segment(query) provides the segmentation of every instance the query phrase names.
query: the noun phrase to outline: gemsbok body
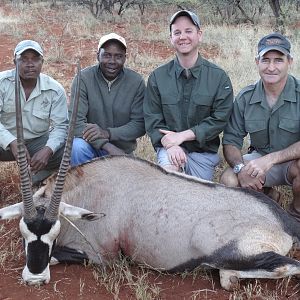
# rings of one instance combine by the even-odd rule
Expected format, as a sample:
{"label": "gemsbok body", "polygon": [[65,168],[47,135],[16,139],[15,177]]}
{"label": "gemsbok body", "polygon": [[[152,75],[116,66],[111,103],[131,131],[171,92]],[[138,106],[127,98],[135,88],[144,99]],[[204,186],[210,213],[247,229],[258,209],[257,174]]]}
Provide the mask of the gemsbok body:
{"label": "gemsbok body", "polygon": [[[60,205],[60,214],[69,217],[95,220],[91,222],[84,220],[74,221],[78,229],[59,217],[51,224],[46,223],[45,230],[41,232],[37,239],[41,241],[40,246],[31,252],[30,241],[35,239],[36,233],[22,232],[28,246],[26,263],[36,263],[33,271],[28,267],[24,267],[23,278],[29,283],[49,282],[49,261],[54,241],[57,240],[53,254],[57,259],[72,262],[85,258],[97,264],[104,264],[119,257],[119,250],[129,256],[135,261],[162,270],[174,272],[189,270],[201,265],[220,269],[221,285],[228,290],[237,282],[236,278],[279,278],[300,273],[300,262],[285,256],[292,247],[294,239],[300,238],[300,227],[298,222],[291,217],[276,203],[262,193],[236,188],[229,188],[222,185],[166,172],[158,166],[143,160],[127,157],[109,157],[96,160],[78,167],[70,169],[67,175]],[[54,178],[50,178],[45,185],[33,196],[36,205],[48,203],[55,185]],[[4,208],[0,210],[0,218],[7,218],[7,212],[19,209],[19,213],[10,213],[10,216],[21,215],[22,204],[18,204],[13,208]],[[44,257],[44,263],[39,262],[35,251],[40,252],[38,257]],[[97,215],[90,212],[106,214],[97,220]]]}

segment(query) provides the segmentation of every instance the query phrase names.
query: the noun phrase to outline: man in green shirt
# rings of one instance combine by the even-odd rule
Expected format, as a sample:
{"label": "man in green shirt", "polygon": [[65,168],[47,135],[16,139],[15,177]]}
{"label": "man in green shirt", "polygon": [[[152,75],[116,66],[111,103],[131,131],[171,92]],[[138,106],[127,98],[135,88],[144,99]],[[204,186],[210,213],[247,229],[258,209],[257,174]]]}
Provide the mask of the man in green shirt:
{"label": "man in green shirt", "polygon": [[220,143],[219,135],[223,130],[229,118],[232,109],[233,97],[232,85],[228,76],[221,68],[201,57],[198,51],[199,44],[202,40],[202,32],[198,16],[192,12],[183,10],[174,14],[170,21],[170,40],[176,52],[176,57],[171,61],[153,71],[148,81],[144,103],[144,114],[146,130],[157,153],[158,164],[170,171],[182,171],[188,174],[209,180],[213,178],[214,170],[219,161],[218,151]]}
{"label": "man in green shirt", "polygon": [[[136,139],[145,134],[142,106],[144,98],[145,84],[142,76],[130,69],[125,67],[127,45],[124,38],[114,33],[102,36],[99,42],[97,56],[99,63],[93,66],[88,67],[81,72],[80,93],[80,99],[75,130],[75,137],[73,144],[71,159],[71,165],[78,165],[97,157],[103,156],[108,154],[113,155],[132,154],[136,147],[137,143]],[[76,77],[72,84],[72,91],[71,100],[73,103],[76,81]],[[74,106],[70,104],[70,109]]]}
{"label": "man in green shirt", "polygon": [[[44,61],[42,48],[36,41],[28,40],[22,40],[16,47],[14,51],[14,62],[19,64],[20,90],[20,98],[22,109],[23,129],[28,164],[32,174],[32,184],[36,185],[56,170],[59,166],[63,154],[68,125],[68,114],[66,94],[64,88],[55,80],[49,76],[41,73],[42,66]],[[12,161],[17,159],[17,153],[15,93],[15,69],[0,72],[0,161]]]}
{"label": "man in green shirt", "polygon": [[[260,77],[258,82],[243,89],[236,98],[230,120],[224,131],[223,144],[224,156],[230,167],[221,175],[220,182],[229,186],[241,186],[259,191],[263,191],[278,201],[278,194],[271,188],[280,185],[292,185],[294,200],[289,209],[292,215],[300,217],[300,85],[300,81],[288,74],[294,58],[290,55],[291,45],[286,37],[278,33],[272,33],[262,38],[258,44],[258,54],[256,58],[256,63]],[[249,133],[251,146],[248,154],[242,155],[243,140]]]}

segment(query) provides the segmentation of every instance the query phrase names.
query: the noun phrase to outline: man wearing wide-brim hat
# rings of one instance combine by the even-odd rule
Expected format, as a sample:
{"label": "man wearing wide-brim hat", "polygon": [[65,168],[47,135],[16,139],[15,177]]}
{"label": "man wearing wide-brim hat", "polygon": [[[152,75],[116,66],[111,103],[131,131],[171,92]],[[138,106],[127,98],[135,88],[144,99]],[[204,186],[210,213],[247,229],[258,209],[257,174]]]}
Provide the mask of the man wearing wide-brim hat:
{"label": "man wearing wide-brim hat", "polygon": [[[263,191],[275,200],[280,202],[280,194],[272,188],[281,185],[292,186],[293,200],[289,208],[289,212],[300,220],[300,81],[289,73],[293,60],[291,53],[291,45],[287,37],[277,33],[273,33],[261,38],[258,44],[257,55],[255,59],[260,78],[258,82],[243,89],[237,96],[229,123],[225,129],[223,138],[224,156],[230,167],[221,175],[221,182],[230,186],[240,186],[259,191]],[[247,154],[242,155],[241,151],[244,137],[249,134],[250,138],[250,147]]]}

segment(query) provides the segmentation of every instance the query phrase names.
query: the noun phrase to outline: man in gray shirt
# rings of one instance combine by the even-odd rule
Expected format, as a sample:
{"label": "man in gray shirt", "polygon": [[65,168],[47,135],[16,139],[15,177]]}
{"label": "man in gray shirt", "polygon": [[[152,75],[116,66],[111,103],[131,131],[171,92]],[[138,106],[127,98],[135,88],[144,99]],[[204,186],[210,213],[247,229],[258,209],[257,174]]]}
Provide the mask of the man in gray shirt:
{"label": "man in gray shirt", "polygon": [[[73,142],[73,146],[71,160],[71,165],[78,165],[94,158],[109,154],[110,155],[131,154],[135,149],[137,144],[136,139],[145,133],[142,107],[144,98],[145,84],[142,76],[130,69],[125,67],[127,45],[124,38],[114,33],[110,33],[101,37],[98,47],[97,58],[100,63],[89,67],[81,71],[80,94],[80,100],[78,110],[75,132],[76,137]],[[74,102],[75,87],[76,79],[73,79],[71,101]]]}
{"label": "man in gray shirt", "polygon": [[[32,174],[32,184],[36,185],[48,176],[59,167],[63,152],[64,145],[66,137],[68,124],[68,116],[66,94],[64,89],[57,81],[41,72],[43,61],[43,50],[37,42],[30,40],[22,40],[16,47],[14,51],[14,63],[19,63],[20,88],[20,97],[24,130],[24,137],[28,164]],[[15,98],[15,69],[0,72],[0,161],[12,161],[17,159],[16,119]]]}

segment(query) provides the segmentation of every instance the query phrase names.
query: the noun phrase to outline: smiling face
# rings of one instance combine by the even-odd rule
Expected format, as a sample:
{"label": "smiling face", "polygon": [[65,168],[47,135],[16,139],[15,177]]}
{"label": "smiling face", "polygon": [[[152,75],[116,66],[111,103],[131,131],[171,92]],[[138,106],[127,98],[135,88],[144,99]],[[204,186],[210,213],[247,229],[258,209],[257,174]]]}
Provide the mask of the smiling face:
{"label": "smiling face", "polygon": [[41,71],[43,63],[43,58],[40,54],[33,50],[30,49],[23,52],[19,61],[19,71],[20,77],[21,79],[26,81],[27,80],[37,79]]}
{"label": "smiling face", "polygon": [[288,76],[288,72],[290,67],[292,63],[292,58],[278,51],[269,51],[262,56],[256,59],[256,63],[258,68],[258,71],[264,84],[267,85],[285,85]]}
{"label": "smiling face", "polygon": [[193,23],[189,17],[185,16],[179,16],[171,26],[171,34],[170,39],[172,44],[176,51],[180,55],[185,55],[194,54],[198,52],[198,47],[199,43],[202,39],[202,31]]}
{"label": "smiling face", "polygon": [[112,40],[105,43],[98,53],[98,59],[100,66],[102,72],[105,78],[110,81],[115,79],[119,74],[123,68],[125,63],[126,57],[126,51],[124,47],[117,41]]}

